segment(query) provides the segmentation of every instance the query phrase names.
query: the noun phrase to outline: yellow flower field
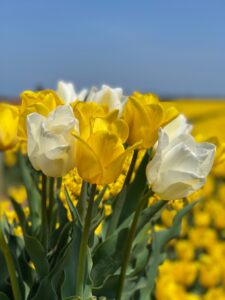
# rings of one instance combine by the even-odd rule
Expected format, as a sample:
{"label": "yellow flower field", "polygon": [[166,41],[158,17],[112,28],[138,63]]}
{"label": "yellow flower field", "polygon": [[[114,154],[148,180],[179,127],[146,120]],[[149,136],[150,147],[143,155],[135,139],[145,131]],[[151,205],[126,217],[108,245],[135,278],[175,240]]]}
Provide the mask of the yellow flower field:
{"label": "yellow flower field", "polygon": [[[2,119],[0,127],[1,171],[0,230],[0,258],[4,263],[4,272],[0,290],[5,299],[41,299],[48,290],[48,299],[94,299],[90,297],[104,297],[108,299],[204,300],[225,299],[225,117],[225,101],[179,99],[162,103],[156,95],[135,93],[129,97],[125,97],[121,88],[113,89],[104,85],[100,90],[83,91],[76,93],[71,84],[61,82],[56,91],[48,90],[36,92],[26,91],[21,94],[21,104],[17,106],[0,103],[0,115]],[[6,282],[10,282],[10,287],[6,289]]]}

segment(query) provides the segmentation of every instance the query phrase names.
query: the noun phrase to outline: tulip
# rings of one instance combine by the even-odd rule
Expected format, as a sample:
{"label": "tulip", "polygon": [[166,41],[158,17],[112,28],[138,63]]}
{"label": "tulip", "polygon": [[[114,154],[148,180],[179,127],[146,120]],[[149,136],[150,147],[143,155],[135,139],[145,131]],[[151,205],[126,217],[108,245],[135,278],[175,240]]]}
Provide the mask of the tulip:
{"label": "tulip", "polygon": [[128,128],[126,123],[122,120],[118,118],[118,111],[116,110],[106,114],[102,111],[102,107],[96,103],[80,103],[75,106],[75,115],[79,121],[79,125],[80,135],[75,135],[78,141],[76,155],[77,169],[80,176],[86,181],[93,184],[107,184],[113,182],[120,174],[122,170],[123,164],[127,156],[135,149],[136,145],[125,149],[124,145],[123,145],[127,138],[128,134]]}
{"label": "tulip", "polygon": [[189,134],[192,130],[193,126],[187,122],[187,121],[186,117],[182,114],[179,114],[174,120],[167,124],[164,128],[164,132],[169,136],[170,142],[175,138],[183,134]]}
{"label": "tulip", "polygon": [[30,91],[24,91],[21,95],[21,102],[20,111],[19,122],[18,135],[21,140],[26,140],[27,136],[27,127],[26,129],[27,116],[32,113],[35,112],[42,115],[46,117],[52,111],[57,107],[57,106],[65,104],[64,103],[57,95],[54,91],[50,90],[45,90],[36,92]]}
{"label": "tulip", "polygon": [[[154,157],[148,164],[146,168],[146,173],[147,179],[153,191],[159,195],[163,200],[172,200],[188,196],[203,186],[205,182],[205,179],[212,167],[215,153],[215,146],[210,143],[196,143],[191,135],[184,132],[187,131],[188,124],[181,129],[177,131],[177,136],[173,131],[172,136],[169,135],[170,131],[168,127],[164,129],[159,129],[159,138]],[[170,130],[178,120],[175,119],[173,124],[168,125]]]}
{"label": "tulip", "polygon": [[73,131],[77,129],[77,122],[74,116],[72,108],[68,105],[59,106],[46,117],[35,112],[28,115],[27,119],[28,151],[28,156],[33,166],[37,170],[41,170],[46,175],[52,177],[60,177],[66,174],[75,167],[75,158],[76,140],[72,134]]}
{"label": "tulip", "polygon": [[153,94],[142,95],[138,93],[134,93],[128,100],[124,108],[123,116],[129,127],[129,131],[128,144],[131,145],[141,141],[140,148],[146,149],[152,147],[155,143],[158,137],[158,129],[167,123],[171,120],[177,115],[177,111],[172,108],[168,109],[164,109],[157,96]]}
{"label": "tulip", "polygon": [[68,83],[61,81],[59,81],[57,86],[57,90],[56,92],[59,97],[63,100],[65,104],[69,104],[75,102],[75,100],[77,100],[84,101],[87,95],[87,91],[88,90],[84,89],[79,93],[76,93],[75,89],[73,84],[69,82]]}
{"label": "tulip", "polygon": [[4,151],[10,149],[14,147],[17,141],[18,118],[18,109],[16,106],[5,103],[0,103],[0,121],[1,119],[0,126],[0,151]]}
{"label": "tulip", "polygon": [[101,89],[97,90],[96,88],[92,88],[87,97],[87,102],[95,102],[106,108],[107,111],[110,112],[116,109],[119,111],[119,115],[121,115],[123,110],[124,104],[126,103],[127,97],[123,95],[123,90],[120,88],[112,88],[106,85],[102,85]]}

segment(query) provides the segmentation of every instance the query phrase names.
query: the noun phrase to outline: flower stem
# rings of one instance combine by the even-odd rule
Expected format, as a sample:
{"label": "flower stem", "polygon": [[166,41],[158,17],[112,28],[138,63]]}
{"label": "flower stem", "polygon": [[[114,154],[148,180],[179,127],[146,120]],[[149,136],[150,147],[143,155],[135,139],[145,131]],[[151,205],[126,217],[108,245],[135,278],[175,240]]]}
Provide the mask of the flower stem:
{"label": "flower stem", "polygon": [[122,299],[122,295],[124,283],[125,282],[126,272],[129,261],[132,245],[135,235],[139,218],[140,215],[143,207],[146,201],[146,197],[144,197],[140,202],[135,212],[131,227],[128,234],[127,239],[125,246],[123,260],[120,274],[118,287],[117,291],[116,300],[120,300]]}
{"label": "flower stem", "polygon": [[54,223],[53,214],[53,210],[55,203],[54,192],[54,188],[55,178],[53,177],[49,177],[49,191],[48,195],[49,199],[48,214],[48,221],[49,231],[50,233],[53,228],[54,230]]}
{"label": "flower stem", "polygon": [[134,150],[131,162],[129,168],[129,169],[126,176],[123,187],[129,184],[134,170],[135,165],[137,160],[138,154],[138,150],[136,150],[138,149]]}
{"label": "flower stem", "polygon": [[76,295],[81,297],[82,300],[83,298],[84,279],[85,277],[86,265],[88,245],[89,234],[91,223],[93,206],[94,202],[94,198],[96,191],[96,184],[93,184],[91,188],[91,192],[89,200],[88,207],[85,219],[83,232],[82,234],[80,247],[79,251],[79,255],[78,268],[76,280]]}
{"label": "flower stem", "polygon": [[42,244],[46,250],[47,248],[48,234],[48,230],[47,213],[47,179],[46,175],[42,174],[42,193],[41,210],[41,217],[42,221],[41,228],[41,240]]}
{"label": "flower stem", "polygon": [[83,180],[82,183],[80,194],[77,206],[77,209],[79,213],[82,223],[83,224],[84,222],[85,214],[87,207],[86,199],[87,193],[87,189],[88,183]]}
{"label": "flower stem", "polygon": [[122,188],[120,192],[117,196],[115,200],[114,209],[113,208],[114,212],[112,218],[107,231],[107,237],[112,233],[113,233],[116,228],[117,228],[120,218],[123,207],[125,200],[127,192],[127,188],[130,182],[134,169],[137,160],[138,154],[138,150],[134,150],[131,162]]}
{"label": "flower stem", "polygon": [[2,252],[5,259],[11,283],[13,294],[15,300],[22,300],[21,293],[20,295],[20,290],[16,274],[16,268],[8,245],[6,241],[0,225],[0,248]]}

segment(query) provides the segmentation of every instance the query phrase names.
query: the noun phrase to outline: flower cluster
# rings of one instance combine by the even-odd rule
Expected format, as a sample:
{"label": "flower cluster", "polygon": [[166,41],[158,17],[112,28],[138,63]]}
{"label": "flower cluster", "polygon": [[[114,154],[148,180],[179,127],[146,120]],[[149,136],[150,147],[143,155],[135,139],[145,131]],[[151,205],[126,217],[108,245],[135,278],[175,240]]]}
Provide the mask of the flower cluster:
{"label": "flower cluster", "polygon": [[2,150],[13,147],[17,141],[26,141],[28,156],[34,168],[41,171],[46,175],[52,177],[59,177],[63,176],[76,167],[80,176],[87,182],[98,184],[108,184],[116,180],[121,173],[125,159],[134,149],[147,149],[154,146],[154,156],[147,166],[146,173],[147,179],[153,190],[165,200],[169,200],[184,197],[198,189],[204,184],[205,178],[212,167],[215,149],[212,143],[196,143],[190,133],[191,128],[183,115],[179,115],[175,107],[165,107],[154,94],[143,95],[136,93],[129,97],[124,97],[122,89],[118,88],[113,89],[105,85],[99,90],[93,88],[89,91],[83,90],[78,94],[71,83],[59,82],[56,91],[48,90],[36,92],[26,91],[21,94],[22,106],[16,107],[11,105],[1,104],[0,111],[3,120],[0,130],[0,145]]}
{"label": "flower cluster", "polygon": [[[192,127],[184,116],[172,104],[161,102],[155,94],[141,94],[137,92],[130,96],[124,96],[122,89],[103,85],[100,89],[94,88],[77,92],[72,84],[60,81],[56,90],[26,91],[21,94],[21,104],[17,106],[6,104],[0,104],[0,151],[6,151],[5,161],[12,166],[17,155],[18,161],[15,167],[17,179],[25,185],[26,192],[20,195],[21,190],[10,190],[11,206],[5,201],[0,207],[8,211],[0,214],[0,251],[5,259],[6,265],[5,282],[11,281],[10,295],[17,299],[40,299],[48,290],[48,299],[58,299],[76,297],[83,299],[94,296],[103,296],[120,300],[137,294],[140,299],[153,293],[158,297],[159,280],[154,293],[154,286],[160,257],[167,242],[179,234],[182,218],[195,204],[190,198],[198,198],[207,176],[214,165],[214,170],[224,161],[224,147],[212,138],[206,141],[200,137],[193,138]],[[171,212],[162,208],[172,205],[179,207],[178,212],[165,231],[154,225],[160,218],[168,220]],[[195,267],[187,265],[187,283],[191,284]],[[8,297],[8,291],[0,283],[0,291]],[[178,198],[185,198],[187,203],[179,202]],[[10,243],[11,235],[14,235],[14,243]],[[219,146],[215,157],[216,148],[214,142]]]}

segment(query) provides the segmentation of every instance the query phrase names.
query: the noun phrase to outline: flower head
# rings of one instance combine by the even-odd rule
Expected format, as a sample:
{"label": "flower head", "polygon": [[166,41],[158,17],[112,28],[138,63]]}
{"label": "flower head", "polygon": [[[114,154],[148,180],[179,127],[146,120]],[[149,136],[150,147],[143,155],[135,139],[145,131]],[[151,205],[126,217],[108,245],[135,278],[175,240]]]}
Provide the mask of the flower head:
{"label": "flower head", "polygon": [[127,97],[123,95],[123,90],[120,88],[112,88],[106,85],[102,85],[101,89],[99,90],[98,90],[94,87],[91,89],[89,93],[87,98],[87,102],[95,102],[97,103],[106,109],[106,111],[110,112],[116,109],[119,111],[119,115],[121,115],[123,110],[124,104],[126,103]]}
{"label": "flower head", "polygon": [[16,106],[5,103],[0,103],[0,121],[1,119],[0,126],[0,151],[4,151],[10,149],[14,147],[17,141],[18,120],[19,114],[18,108]]}
{"label": "flower head", "polygon": [[191,135],[187,133],[188,129],[188,125],[182,124],[176,135],[174,130],[171,130],[178,121],[176,118],[171,124],[167,125],[164,129],[160,129],[158,143],[154,157],[147,165],[146,172],[147,179],[153,190],[155,192],[165,200],[172,200],[188,196],[203,186],[205,182],[205,178],[208,174],[212,167],[215,153],[215,145],[208,143],[196,143]]}
{"label": "flower head", "polygon": [[78,173],[83,179],[91,183],[102,184],[107,184],[113,182],[120,174],[125,160],[127,156],[136,146],[125,149],[124,145],[123,145],[127,138],[128,134],[128,128],[126,123],[122,120],[118,118],[118,111],[116,110],[106,114],[99,104],[89,102],[91,103],[78,103],[75,109],[75,114],[79,121],[80,135],[75,135],[78,140],[76,157]]}
{"label": "flower head", "polygon": [[59,98],[55,92],[51,90],[45,90],[36,92],[30,91],[24,91],[21,95],[21,100],[20,113],[19,122],[18,135],[21,139],[25,139],[25,141],[27,137],[26,120],[28,115],[34,112],[46,117],[52,111],[59,105],[63,105],[63,101]]}
{"label": "flower head", "polygon": [[75,167],[75,156],[76,140],[72,134],[75,129],[77,124],[72,109],[68,104],[63,106],[59,106],[46,117],[35,112],[28,115],[27,120],[28,148],[28,156],[33,166],[37,170],[41,170],[45,175],[53,177],[59,177],[64,175]]}
{"label": "flower head", "polygon": [[172,108],[165,110],[159,100],[157,96],[153,94],[147,94],[143,95],[138,93],[134,93],[128,100],[124,108],[123,116],[129,127],[129,132],[128,143],[131,145],[141,141],[140,148],[148,148],[152,147],[155,143],[158,137],[158,131],[159,127],[164,125],[167,123],[177,115],[177,111]]}
{"label": "flower head", "polygon": [[65,104],[69,104],[75,102],[76,100],[83,101],[87,95],[88,90],[84,89],[80,91],[82,92],[78,93],[76,92],[73,84],[69,82],[59,81],[57,86],[57,90],[56,92],[59,97],[63,100]]}

